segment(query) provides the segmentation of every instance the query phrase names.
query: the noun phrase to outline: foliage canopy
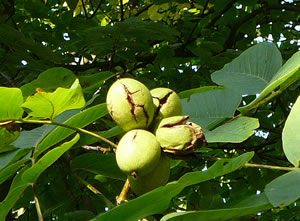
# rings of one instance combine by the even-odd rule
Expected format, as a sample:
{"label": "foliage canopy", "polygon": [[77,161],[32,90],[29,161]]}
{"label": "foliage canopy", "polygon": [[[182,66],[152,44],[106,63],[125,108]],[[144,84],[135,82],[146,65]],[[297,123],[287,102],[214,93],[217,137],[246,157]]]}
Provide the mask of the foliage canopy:
{"label": "foliage canopy", "polygon": [[[299,19],[300,3],[295,0],[284,1],[260,0],[179,0],[175,1],[157,0],[68,0],[64,1],[44,0],[2,0],[0,5],[0,216],[1,220],[137,220],[145,217],[149,220],[273,220],[299,220],[300,178],[299,162],[300,158],[300,100],[299,96],[300,76],[300,32]],[[167,87],[177,92],[181,99],[184,113],[203,128],[207,144],[188,155],[174,158],[171,162],[171,176],[168,184],[139,197],[130,194],[126,203],[116,206],[116,198],[122,190],[126,177],[118,168],[112,151],[124,133],[109,117],[105,102],[108,89],[117,77],[131,77],[143,82],[148,88]]]}

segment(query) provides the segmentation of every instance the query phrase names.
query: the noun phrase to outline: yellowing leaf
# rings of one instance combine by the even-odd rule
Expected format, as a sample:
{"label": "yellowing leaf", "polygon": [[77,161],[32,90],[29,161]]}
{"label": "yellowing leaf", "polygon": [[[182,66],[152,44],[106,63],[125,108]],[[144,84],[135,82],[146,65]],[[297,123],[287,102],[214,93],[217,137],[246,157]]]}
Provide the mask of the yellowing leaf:
{"label": "yellowing leaf", "polygon": [[37,93],[27,98],[25,103],[21,106],[27,111],[29,117],[37,118],[52,119],[64,111],[74,109],[81,108],[85,105],[85,101],[83,96],[82,89],[79,83],[78,79],[76,79],[70,89],[62,88],[57,88],[54,92],[50,93],[45,92],[42,90],[37,90]]}

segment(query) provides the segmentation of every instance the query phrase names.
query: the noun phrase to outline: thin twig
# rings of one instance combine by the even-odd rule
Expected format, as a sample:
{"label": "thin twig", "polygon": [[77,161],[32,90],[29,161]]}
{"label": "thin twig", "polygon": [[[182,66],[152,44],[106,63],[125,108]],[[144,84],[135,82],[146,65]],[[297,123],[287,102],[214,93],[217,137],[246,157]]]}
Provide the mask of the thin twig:
{"label": "thin twig", "polygon": [[44,220],[41,209],[39,201],[37,195],[34,185],[35,184],[32,184],[32,188],[34,197],[35,205],[38,217],[38,220],[40,221],[44,221]]}
{"label": "thin twig", "polygon": [[81,147],[87,150],[89,150],[100,151],[104,153],[111,152],[114,150],[111,148],[107,148],[99,146],[93,146],[85,145]]}
{"label": "thin twig", "polygon": [[88,15],[85,5],[84,0],[81,0],[82,6],[83,7],[86,19],[90,18],[88,16]]}
{"label": "thin twig", "polygon": [[106,206],[110,209],[114,207],[114,204],[104,195],[96,188],[86,181],[80,177],[76,175],[73,176],[77,179],[85,186],[91,191],[95,194],[100,197],[102,201],[106,204]]}
{"label": "thin twig", "polygon": [[259,164],[247,163],[243,166],[246,167],[262,168],[269,169],[282,170],[289,171],[300,170],[300,168],[294,167],[287,167],[277,166],[269,165]]}
{"label": "thin twig", "polygon": [[123,4],[123,0],[120,0],[120,17],[121,21],[124,21],[124,17]]}
{"label": "thin twig", "polygon": [[81,128],[77,128],[72,126],[60,123],[48,120],[34,120],[26,119],[23,119],[15,121],[15,123],[28,123],[45,124],[49,124],[64,127],[70,129],[87,134],[97,138],[107,143],[115,149],[117,148],[117,145],[111,141],[106,138],[102,136],[87,130]]}
{"label": "thin twig", "polygon": [[96,14],[103,2],[103,0],[100,0],[99,3],[93,13],[89,18],[90,19],[92,19]]}

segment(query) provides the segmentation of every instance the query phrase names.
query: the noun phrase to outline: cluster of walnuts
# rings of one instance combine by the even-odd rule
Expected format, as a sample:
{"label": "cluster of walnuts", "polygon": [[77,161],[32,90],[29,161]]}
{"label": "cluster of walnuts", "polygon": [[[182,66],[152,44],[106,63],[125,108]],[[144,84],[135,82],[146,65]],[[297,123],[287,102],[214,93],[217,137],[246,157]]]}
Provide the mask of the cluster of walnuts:
{"label": "cluster of walnuts", "polygon": [[150,91],[145,85],[138,81],[130,78],[123,78],[116,81],[110,88],[107,95],[107,105],[110,115],[115,122],[126,132],[119,142],[116,152],[116,160],[119,167],[127,176],[132,190],[136,195],[141,195],[158,187],[164,185],[168,182],[170,171],[170,165],[169,158],[164,152],[176,154],[184,154],[193,151],[199,142],[203,142],[204,138],[201,127],[194,123],[187,121],[189,116],[182,116],[182,106],[179,96],[172,90],[168,88],[156,88]]}

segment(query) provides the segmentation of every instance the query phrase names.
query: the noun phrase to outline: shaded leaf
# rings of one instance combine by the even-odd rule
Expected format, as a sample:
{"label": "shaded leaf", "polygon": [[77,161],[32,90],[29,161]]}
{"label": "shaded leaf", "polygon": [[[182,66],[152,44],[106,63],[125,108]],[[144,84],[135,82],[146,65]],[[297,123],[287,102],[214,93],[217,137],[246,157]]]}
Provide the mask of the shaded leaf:
{"label": "shaded leaf", "polygon": [[247,94],[254,95],[262,91],[271,80],[274,76],[281,66],[282,62],[281,54],[277,48],[273,43],[265,42],[254,46],[248,49],[230,63],[225,65],[223,69],[215,72],[211,75],[212,80],[217,84],[233,88],[238,91],[242,94]]}
{"label": "shaded leaf", "polygon": [[245,117],[242,116],[232,120],[222,125],[211,131],[209,131],[205,132],[205,137],[208,143],[219,142],[223,142],[240,143],[242,142],[252,135],[255,129],[259,127],[259,123],[258,119],[255,118]]}
{"label": "shaded leaf", "polygon": [[74,170],[82,170],[106,176],[112,178],[122,180],[126,180],[126,175],[120,171],[120,170],[116,162],[115,155],[116,154],[104,154],[100,152],[101,153],[87,153],[79,156],[72,160],[71,164],[71,168]]}
{"label": "shaded leaf", "polygon": [[219,120],[226,118],[232,118],[236,109],[239,105],[241,101],[241,96],[232,89],[226,88],[215,90],[214,88],[211,90],[205,91],[201,93],[193,94],[188,101],[188,99],[183,99],[182,102],[183,109],[183,113],[190,116],[190,120],[198,124],[203,128],[206,128],[210,124]]}
{"label": "shaded leaf", "polygon": [[[271,208],[271,206],[263,193],[262,195],[258,196],[251,197],[245,200],[249,201],[246,203],[248,204],[251,199],[250,205],[238,205],[233,206],[229,208],[216,209],[210,210],[192,211],[176,213],[171,213],[164,216],[160,221],[168,221],[166,220],[175,221],[191,221],[189,220],[198,221],[208,220],[213,221],[222,221],[229,220],[233,218],[249,215],[258,213],[259,212]],[[242,201],[241,204],[245,204]]]}
{"label": "shaded leaf", "polygon": [[300,179],[300,171],[296,170],[298,171],[292,171],[285,174],[277,178],[268,184],[266,185],[265,190],[266,196],[267,196],[270,203],[275,207],[284,206],[288,205],[293,202],[300,198],[300,185],[299,187]]}
{"label": "shaded leaf", "polygon": [[[96,105],[81,112],[73,116],[66,121],[65,120],[64,124],[75,127],[80,128],[82,128],[86,126],[96,120],[104,116],[108,113],[106,103],[102,104]],[[34,158],[37,158],[39,154],[40,154],[44,151],[50,147],[54,145],[71,135],[77,131],[70,129],[62,127],[57,127],[44,139],[42,141],[37,147],[34,153]]]}
{"label": "shaded leaf", "polygon": [[77,135],[70,141],[66,142],[52,150],[48,152],[30,168],[26,170],[22,176],[23,180],[29,183],[33,183],[40,175],[40,174],[56,161],[56,160],[68,150],[78,141],[80,137],[79,134],[75,134]]}
{"label": "shaded leaf", "polygon": [[21,167],[28,161],[30,160],[28,159],[23,159],[25,160],[20,160],[6,167],[1,170],[0,171],[0,184],[2,184],[4,182],[13,175],[16,174],[16,173],[19,169]]}
{"label": "shaded leaf", "polygon": [[290,85],[294,82],[300,79],[300,51],[298,51],[280,68],[276,74],[271,80],[270,82],[255,100],[254,100],[249,104],[247,106],[241,107],[238,110],[243,113],[246,112],[254,107],[255,107],[265,98],[273,92],[278,88],[283,88],[283,89]]}

